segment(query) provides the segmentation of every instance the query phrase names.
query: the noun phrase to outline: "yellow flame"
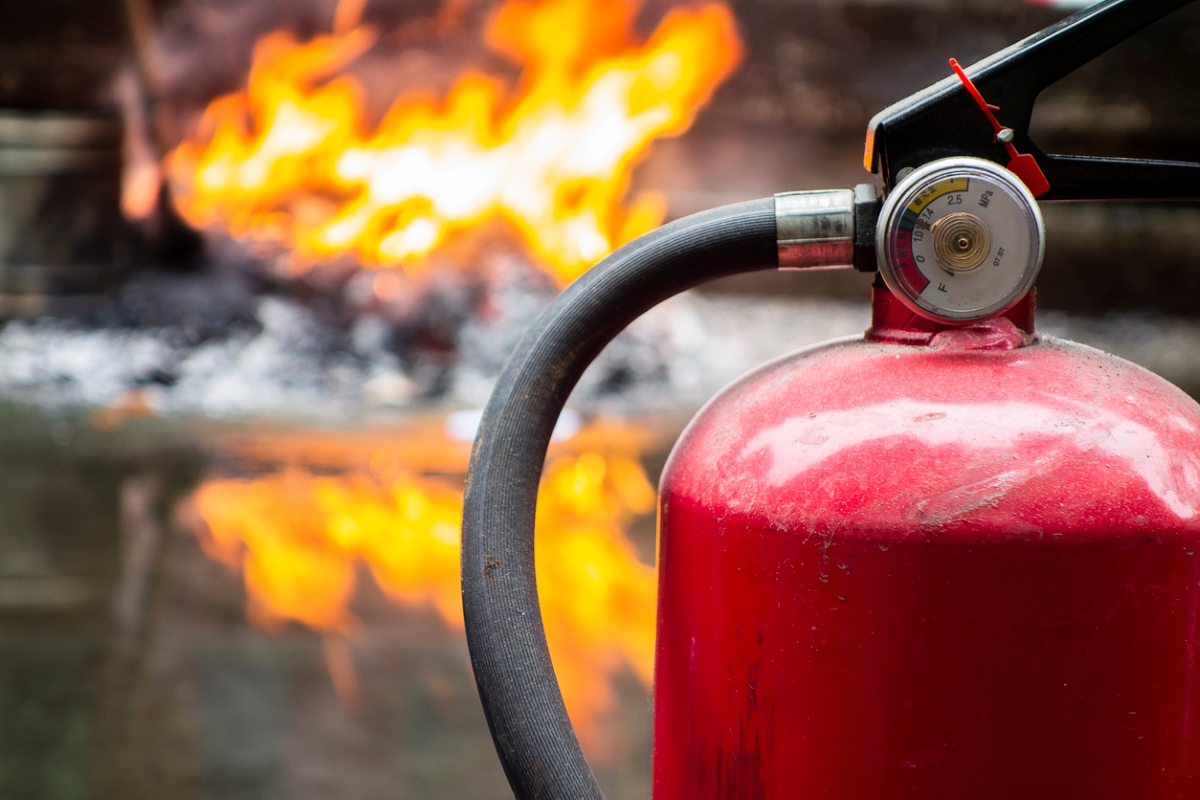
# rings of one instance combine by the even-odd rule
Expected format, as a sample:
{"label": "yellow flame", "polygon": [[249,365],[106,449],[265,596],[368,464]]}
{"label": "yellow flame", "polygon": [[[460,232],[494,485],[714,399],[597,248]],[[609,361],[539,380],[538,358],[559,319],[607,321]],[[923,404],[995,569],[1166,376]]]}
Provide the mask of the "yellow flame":
{"label": "yellow flame", "polygon": [[298,269],[347,254],[366,265],[420,269],[421,257],[491,220],[504,220],[540,264],[565,283],[612,249],[660,224],[666,208],[660,196],[645,192],[627,203],[632,173],[656,138],[678,135],[691,125],[695,114],[741,58],[741,44],[731,12],[721,2],[671,10],[646,42],[639,42],[632,28],[641,0],[506,0],[492,16],[484,34],[487,46],[523,67],[517,86],[468,69],[442,99],[423,91],[400,95],[373,132],[366,129],[363,86],[341,71],[373,45],[376,32],[355,22],[362,3],[340,14],[334,33],[301,42],[286,31],[275,31],[257,42],[246,90],[216,99],[207,109],[195,136],[183,142],[166,160],[181,215],[196,227],[221,227],[237,238],[278,243],[290,249]]}
{"label": "yellow flame", "polygon": [[[374,468],[333,476],[316,475],[307,469],[291,468],[252,480],[215,479],[204,482],[195,493],[196,506],[204,522],[199,539],[208,555],[242,571],[253,622],[274,629],[290,620],[333,634],[351,633],[357,625],[348,607],[354,595],[358,564],[365,563],[376,582],[392,600],[404,605],[432,607],[451,627],[462,628],[459,562],[461,547],[461,488],[447,478],[423,477],[398,463],[372,457]],[[634,453],[619,448],[603,451],[596,449],[553,457],[544,474],[537,513],[537,576],[548,640],[568,710],[582,734],[594,746],[594,722],[615,701],[610,677],[627,666],[649,687],[652,677],[656,590],[655,569],[640,562],[625,533],[633,517],[653,510],[655,495]]]}

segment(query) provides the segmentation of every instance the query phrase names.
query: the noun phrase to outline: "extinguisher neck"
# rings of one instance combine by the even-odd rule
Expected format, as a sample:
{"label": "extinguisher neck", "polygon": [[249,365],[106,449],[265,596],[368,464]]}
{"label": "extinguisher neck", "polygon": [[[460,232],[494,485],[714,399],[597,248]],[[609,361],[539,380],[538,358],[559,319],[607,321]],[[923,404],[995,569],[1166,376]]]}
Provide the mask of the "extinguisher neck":
{"label": "extinguisher neck", "polygon": [[958,326],[932,320],[918,315],[896,297],[877,275],[872,288],[872,323],[866,334],[868,341],[916,346],[927,346],[953,342],[964,345],[966,349],[1011,349],[1031,343],[1035,340],[1035,291],[1031,290],[1006,311],[993,317],[965,326]]}

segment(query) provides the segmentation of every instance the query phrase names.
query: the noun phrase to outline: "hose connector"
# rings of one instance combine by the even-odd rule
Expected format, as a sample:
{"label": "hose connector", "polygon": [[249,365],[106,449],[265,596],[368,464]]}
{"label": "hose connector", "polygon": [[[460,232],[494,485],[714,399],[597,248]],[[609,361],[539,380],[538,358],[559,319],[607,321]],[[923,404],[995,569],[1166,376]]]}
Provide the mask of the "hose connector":
{"label": "hose connector", "polygon": [[854,268],[864,271],[875,271],[874,239],[880,204],[874,185],[862,184],[851,190],[823,190],[780,193],[774,196],[779,269]]}

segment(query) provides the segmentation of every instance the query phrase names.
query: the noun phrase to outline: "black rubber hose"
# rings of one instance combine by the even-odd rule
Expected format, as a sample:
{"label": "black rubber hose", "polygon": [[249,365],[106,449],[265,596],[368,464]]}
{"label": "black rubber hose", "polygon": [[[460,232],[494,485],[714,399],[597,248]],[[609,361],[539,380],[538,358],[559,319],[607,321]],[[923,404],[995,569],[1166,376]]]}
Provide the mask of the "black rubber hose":
{"label": "black rubber hose", "polygon": [[608,342],[636,318],[666,298],[710,279],[778,266],[774,199],[768,198],[701,212],[666,225],[619,249],[568,287],[525,334],[504,369],[483,414],[466,481],[463,528],[462,585],[467,638],[479,693],[504,770],[518,800],[603,798],[568,719],[547,646],[537,592],[534,559],[535,510],[540,478],[551,435],[562,408],[580,376]]}

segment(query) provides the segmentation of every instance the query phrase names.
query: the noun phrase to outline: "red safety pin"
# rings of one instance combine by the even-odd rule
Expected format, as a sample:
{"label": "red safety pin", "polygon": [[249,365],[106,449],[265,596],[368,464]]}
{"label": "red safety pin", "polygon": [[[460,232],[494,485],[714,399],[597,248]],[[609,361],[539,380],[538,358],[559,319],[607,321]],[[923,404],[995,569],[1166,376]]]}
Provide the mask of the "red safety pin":
{"label": "red safety pin", "polygon": [[1035,198],[1049,191],[1050,184],[1040,166],[1032,155],[1019,153],[1013,143],[1013,131],[1000,123],[993,112],[1001,109],[988,103],[956,60],[952,57],[949,62],[952,68],[993,126],[995,131],[995,141],[1005,146],[1011,159],[1006,167],[1023,181]]}

